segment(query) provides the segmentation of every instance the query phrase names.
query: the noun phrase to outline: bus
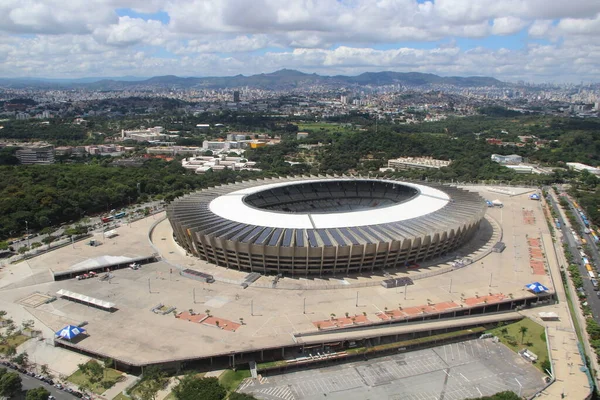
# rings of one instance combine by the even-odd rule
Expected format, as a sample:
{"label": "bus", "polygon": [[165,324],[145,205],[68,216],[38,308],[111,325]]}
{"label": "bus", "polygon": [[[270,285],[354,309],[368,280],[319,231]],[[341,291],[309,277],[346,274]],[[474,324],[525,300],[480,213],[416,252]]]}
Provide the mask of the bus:
{"label": "bus", "polygon": [[120,212],[116,214],[114,214],[114,218],[119,219],[125,217],[127,215],[126,212]]}
{"label": "bus", "polygon": [[107,223],[113,220],[114,218],[114,216],[110,215],[111,216],[102,217],[101,220],[103,223]]}
{"label": "bus", "polygon": [[588,274],[591,279],[595,279],[596,277],[594,273],[595,272],[589,271],[588,270]]}

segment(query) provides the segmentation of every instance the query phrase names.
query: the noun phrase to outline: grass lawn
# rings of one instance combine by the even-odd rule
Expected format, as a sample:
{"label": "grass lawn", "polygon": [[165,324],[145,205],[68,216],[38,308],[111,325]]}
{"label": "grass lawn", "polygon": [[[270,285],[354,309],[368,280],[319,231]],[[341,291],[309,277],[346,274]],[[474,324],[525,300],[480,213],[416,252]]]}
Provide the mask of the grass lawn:
{"label": "grass lawn", "polygon": [[[118,378],[121,377],[122,373],[116,370],[109,368],[105,368],[103,381],[92,384],[89,380],[89,376],[85,374],[78,370],[70,376],[68,377],[68,381],[72,382],[79,387],[85,386],[94,393],[101,394],[109,388],[112,387]],[[108,382],[112,382],[112,385],[108,386]],[[105,383],[107,384],[106,386],[102,385]]]}
{"label": "grass lawn", "polygon": [[171,392],[163,399],[166,400],[176,400],[176,398],[173,392]]}
{"label": "grass lawn", "polygon": [[0,345],[0,353],[5,353],[8,347],[13,345],[16,349],[16,347],[30,339],[30,337],[22,335],[16,335],[7,339],[7,343],[6,344]]}
{"label": "grass lawn", "polygon": [[130,400],[131,398],[127,396],[122,393],[120,393],[111,400]]}
{"label": "grass lawn", "polygon": [[229,392],[234,392],[240,384],[242,380],[251,376],[250,370],[245,369],[243,370],[239,370],[235,371],[231,370],[228,370],[219,377],[219,381],[224,388]]}
{"label": "grass lawn", "polygon": [[[538,369],[542,370],[541,365],[544,360],[548,359],[548,355],[544,327],[536,323],[529,318],[525,318],[520,321],[488,331],[499,338],[502,343],[516,352],[526,348],[538,356],[538,362],[535,364]],[[522,342],[522,336],[520,329],[523,325],[528,329],[524,336]],[[503,329],[507,329],[507,333],[502,333]]]}

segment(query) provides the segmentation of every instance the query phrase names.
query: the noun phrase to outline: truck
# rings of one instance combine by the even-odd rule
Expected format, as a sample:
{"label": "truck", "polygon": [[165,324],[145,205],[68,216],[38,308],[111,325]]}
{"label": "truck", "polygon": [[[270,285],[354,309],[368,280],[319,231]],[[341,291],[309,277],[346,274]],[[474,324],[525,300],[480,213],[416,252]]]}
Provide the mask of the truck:
{"label": "truck", "polygon": [[585,264],[585,267],[587,271],[593,271],[593,269],[591,265],[592,264],[587,263],[589,264]]}

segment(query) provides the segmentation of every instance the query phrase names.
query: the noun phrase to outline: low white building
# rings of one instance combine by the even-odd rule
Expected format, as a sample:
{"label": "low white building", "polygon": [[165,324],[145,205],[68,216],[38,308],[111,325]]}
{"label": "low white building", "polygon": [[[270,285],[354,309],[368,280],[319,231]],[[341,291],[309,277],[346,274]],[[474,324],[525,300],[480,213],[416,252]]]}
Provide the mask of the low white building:
{"label": "low white building", "polygon": [[393,168],[394,170],[405,169],[437,169],[451,165],[451,161],[434,159],[430,157],[400,157],[400,158],[388,160],[388,168]]}
{"label": "low white building", "polygon": [[521,156],[514,154],[510,155],[506,155],[492,154],[491,156],[491,160],[498,163],[503,164],[519,164],[523,162],[523,158]]}
{"label": "low white building", "polygon": [[585,170],[595,175],[600,176],[600,168],[593,167],[588,165],[576,162],[567,162],[566,165],[570,168],[576,171],[580,172],[584,170]]}
{"label": "low white building", "polygon": [[182,167],[186,169],[193,170],[198,174],[204,173],[214,169],[214,171],[228,169],[238,171],[243,170],[260,171],[260,169],[255,168],[257,162],[249,161],[241,157],[226,157],[198,156],[196,157],[189,157],[182,160]]}

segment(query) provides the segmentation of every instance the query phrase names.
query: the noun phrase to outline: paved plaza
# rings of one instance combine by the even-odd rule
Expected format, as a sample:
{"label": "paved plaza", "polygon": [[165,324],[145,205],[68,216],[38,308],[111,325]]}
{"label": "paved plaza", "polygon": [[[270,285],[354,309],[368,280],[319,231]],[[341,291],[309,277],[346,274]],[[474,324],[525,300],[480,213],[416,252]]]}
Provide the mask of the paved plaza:
{"label": "paved plaza", "polygon": [[259,399],[270,400],[303,400],[327,398],[348,400],[357,399],[431,400],[435,399],[454,400],[479,397],[507,390],[511,390],[524,396],[531,396],[544,385],[544,375],[529,363],[500,343],[495,343],[490,339],[467,341],[365,361],[349,363],[323,368],[244,380],[238,391],[252,394]]}
{"label": "paved plaza", "polygon": [[[0,307],[11,308],[18,304],[45,327],[47,337],[67,324],[78,324],[86,320],[89,336],[78,343],[81,347],[135,363],[155,362],[178,357],[202,357],[226,352],[258,349],[267,346],[292,345],[296,334],[319,331],[314,322],[329,320],[332,313],[341,318],[347,313],[355,318],[354,323],[379,321],[386,308],[390,314],[410,314],[411,310],[429,309],[427,304],[469,306],[472,298],[491,303],[497,298],[518,298],[532,296],[523,286],[536,280],[551,288],[553,283],[548,275],[534,275],[529,263],[527,237],[541,237],[540,232],[547,229],[539,203],[528,199],[529,189],[524,189],[514,196],[488,191],[483,187],[476,187],[486,199],[502,198],[504,208],[489,208],[490,222],[483,224],[481,234],[456,256],[469,257],[486,256],[474,263],[448,273],[437,274],[450,268],[449,262],[425,263],[419,268],[390,272],[399,277],[426,274],[431,275],[424,279],[414,279],[414,285],[387,290],[378,284],[385,276],[358,276],[329,279],[282,278],[274,289],[271,277],[263,276],[245,290],[240,284],[248,273],[215,266],[186,255],[174,242],[171,228],[163,213],[117,228],[118,236],[108,239],[98,232],[94,237],[104,244],[94,247],[79,242],[6,268],[0,271]],[[127,269],[114,271],[112,280],[102,281],[98,279],[53,281],[51,272],[71,269],[75,266],[113,257],[131,257],[146,256],[159,252],[163,261],[143,266],[140,270]],[[46,295],[53,296],[61,288],[116,304],[116,311],[111,313],[60,298],[51,303],[40,304],[36,301]],[[208,312],[216,319],[232,322],[218,326],[194,323],[149,311],[159,306],[179,312],[191,310],[199,314]],[[218,282],[208,284],[182,277],[177,272],[182,268],[192,268],[213,274]],[[484,254],[501,235],[507,247],[503,253]],[[529,209],[537,224],[523,224],[523,209]],[[225,329],[234,323],[239,324],[235,331]],[[345,289],[324,289],[332,284]],[[150,239],[148,235],[151,227],[156,224]],[[504,230],[490,230],[500,224]],[[190,343],[194,345],[182,347],[178,343]]]}
{"label": "paved plaza", "polygon": [[[377,322],[386,309],[392,315],[408,314],[413,310],[429,309],[428,304],[440,307],[468,306],[467,300],[486,301],[490,299],[532,297],[523,285],[537,281],[555,290],[548,268],[558,277],[558,266],[540,202],[529,200],[530,189],[497,190],[487,187],[471,187],[488,200],[501,199],[505,207],[488,209],[489,221],[483,224],[480,235],[453,257],[480,259],[462,268],[440,274],[450,268],[450,260],[422,264],[419,268],[391,272],[392,276],[417,278],[418,274],[429,274],[425,279],[414,279],[414,285],[391,289],[384,289],[378,282],[390,276],[358,276],[323,279],[283,278],[273,287],[273,277],[263,276],[245,289],[240,285],[248,273],[218,267],[189,256],[174,242],[170,225],[160,214],[117,228],[118,236],[109,240],[97,232],[94,237],[103,244],[95,247],[79,242],[0,270],[0,306],[18,323],[31,318],[46,340],[26,343],[28,351],[48,363],[65,350],[52,348],[54,332],[66,325],[85,323],[89,335],[78,343],[82,348],[136,364],[162,361],[175,358],[202,357],[234,351],[247,351],[268,346],[286,346],[313,340],[330,341],[334,338],[360,336],[368,333],[348,330],[319,331],[314,322],[329,320],[332,313],[342,320],[346,313],[355,317],[355,323],[365,320]],[[404,355],[422,354],[419,362],[414,365],[405,360],[388,358],[371,361],[370,368],[355,367],[338,380],[317,380],[320,370],[303,371],[315,384],[297,387],[277,384],[276,377],[268,377],[263,398],[322,397],[324,388],[333,395],[347,386],[357,385],[355,398],[432,399],[444,395],[444,399],[472,397],[508,388],[519,391],[511,371],[524,368],[519,362],[503,363],[490,373],[494,359],[482,359],[491,346],[480,344],[467,346],[466,352],[454,345]],[[530,310],[534,319],[539,311],[557,311],[561,321],[542,323],[550,328],[553,358],[561,360],[556,369],[560,382],[541,393],[547,398],[558,399],[564,393],[585,393],[586,376],[577,368],[563,367],[577,359],[576,337],[569,324],[564,303]],[[148,256],[159,252],[162,260],[137,270],[127,269],[112,272],[113,278],[104,282],[98,279],[54,281],[51,273],[118,257]],[[61,288],[116,304],[116,311],[108,312],[60,298],[45,304]],[[196,323],[175,318],[170,313],[152,312],[163,309],[206,314],[241,325],[233,331],[211,324]],[[191,268],[213,274],[218,281],[210,285],[178,275],[180,268]],[[532,269],[529,238],[539,239],[539,247],[545,258]],[[501,237],[506,245],[504,252],[487,254],[490,246]],[[74,370],[79,360],[61,364],[62,373]],[[398,327],[391,325],[368,330],[382,334]],[[519,379],[525,391],[535,386]],[[453,325],[452,319],[430,323]],[[469,353],[473,359],[455,364]],[[569,349],[564,360],[561,346]],[[345,397],[353,396],[354,391],[345,391]],[[377,368],[379,361],[389,363]],[[410,324],[401,329],[413,329]]]}

